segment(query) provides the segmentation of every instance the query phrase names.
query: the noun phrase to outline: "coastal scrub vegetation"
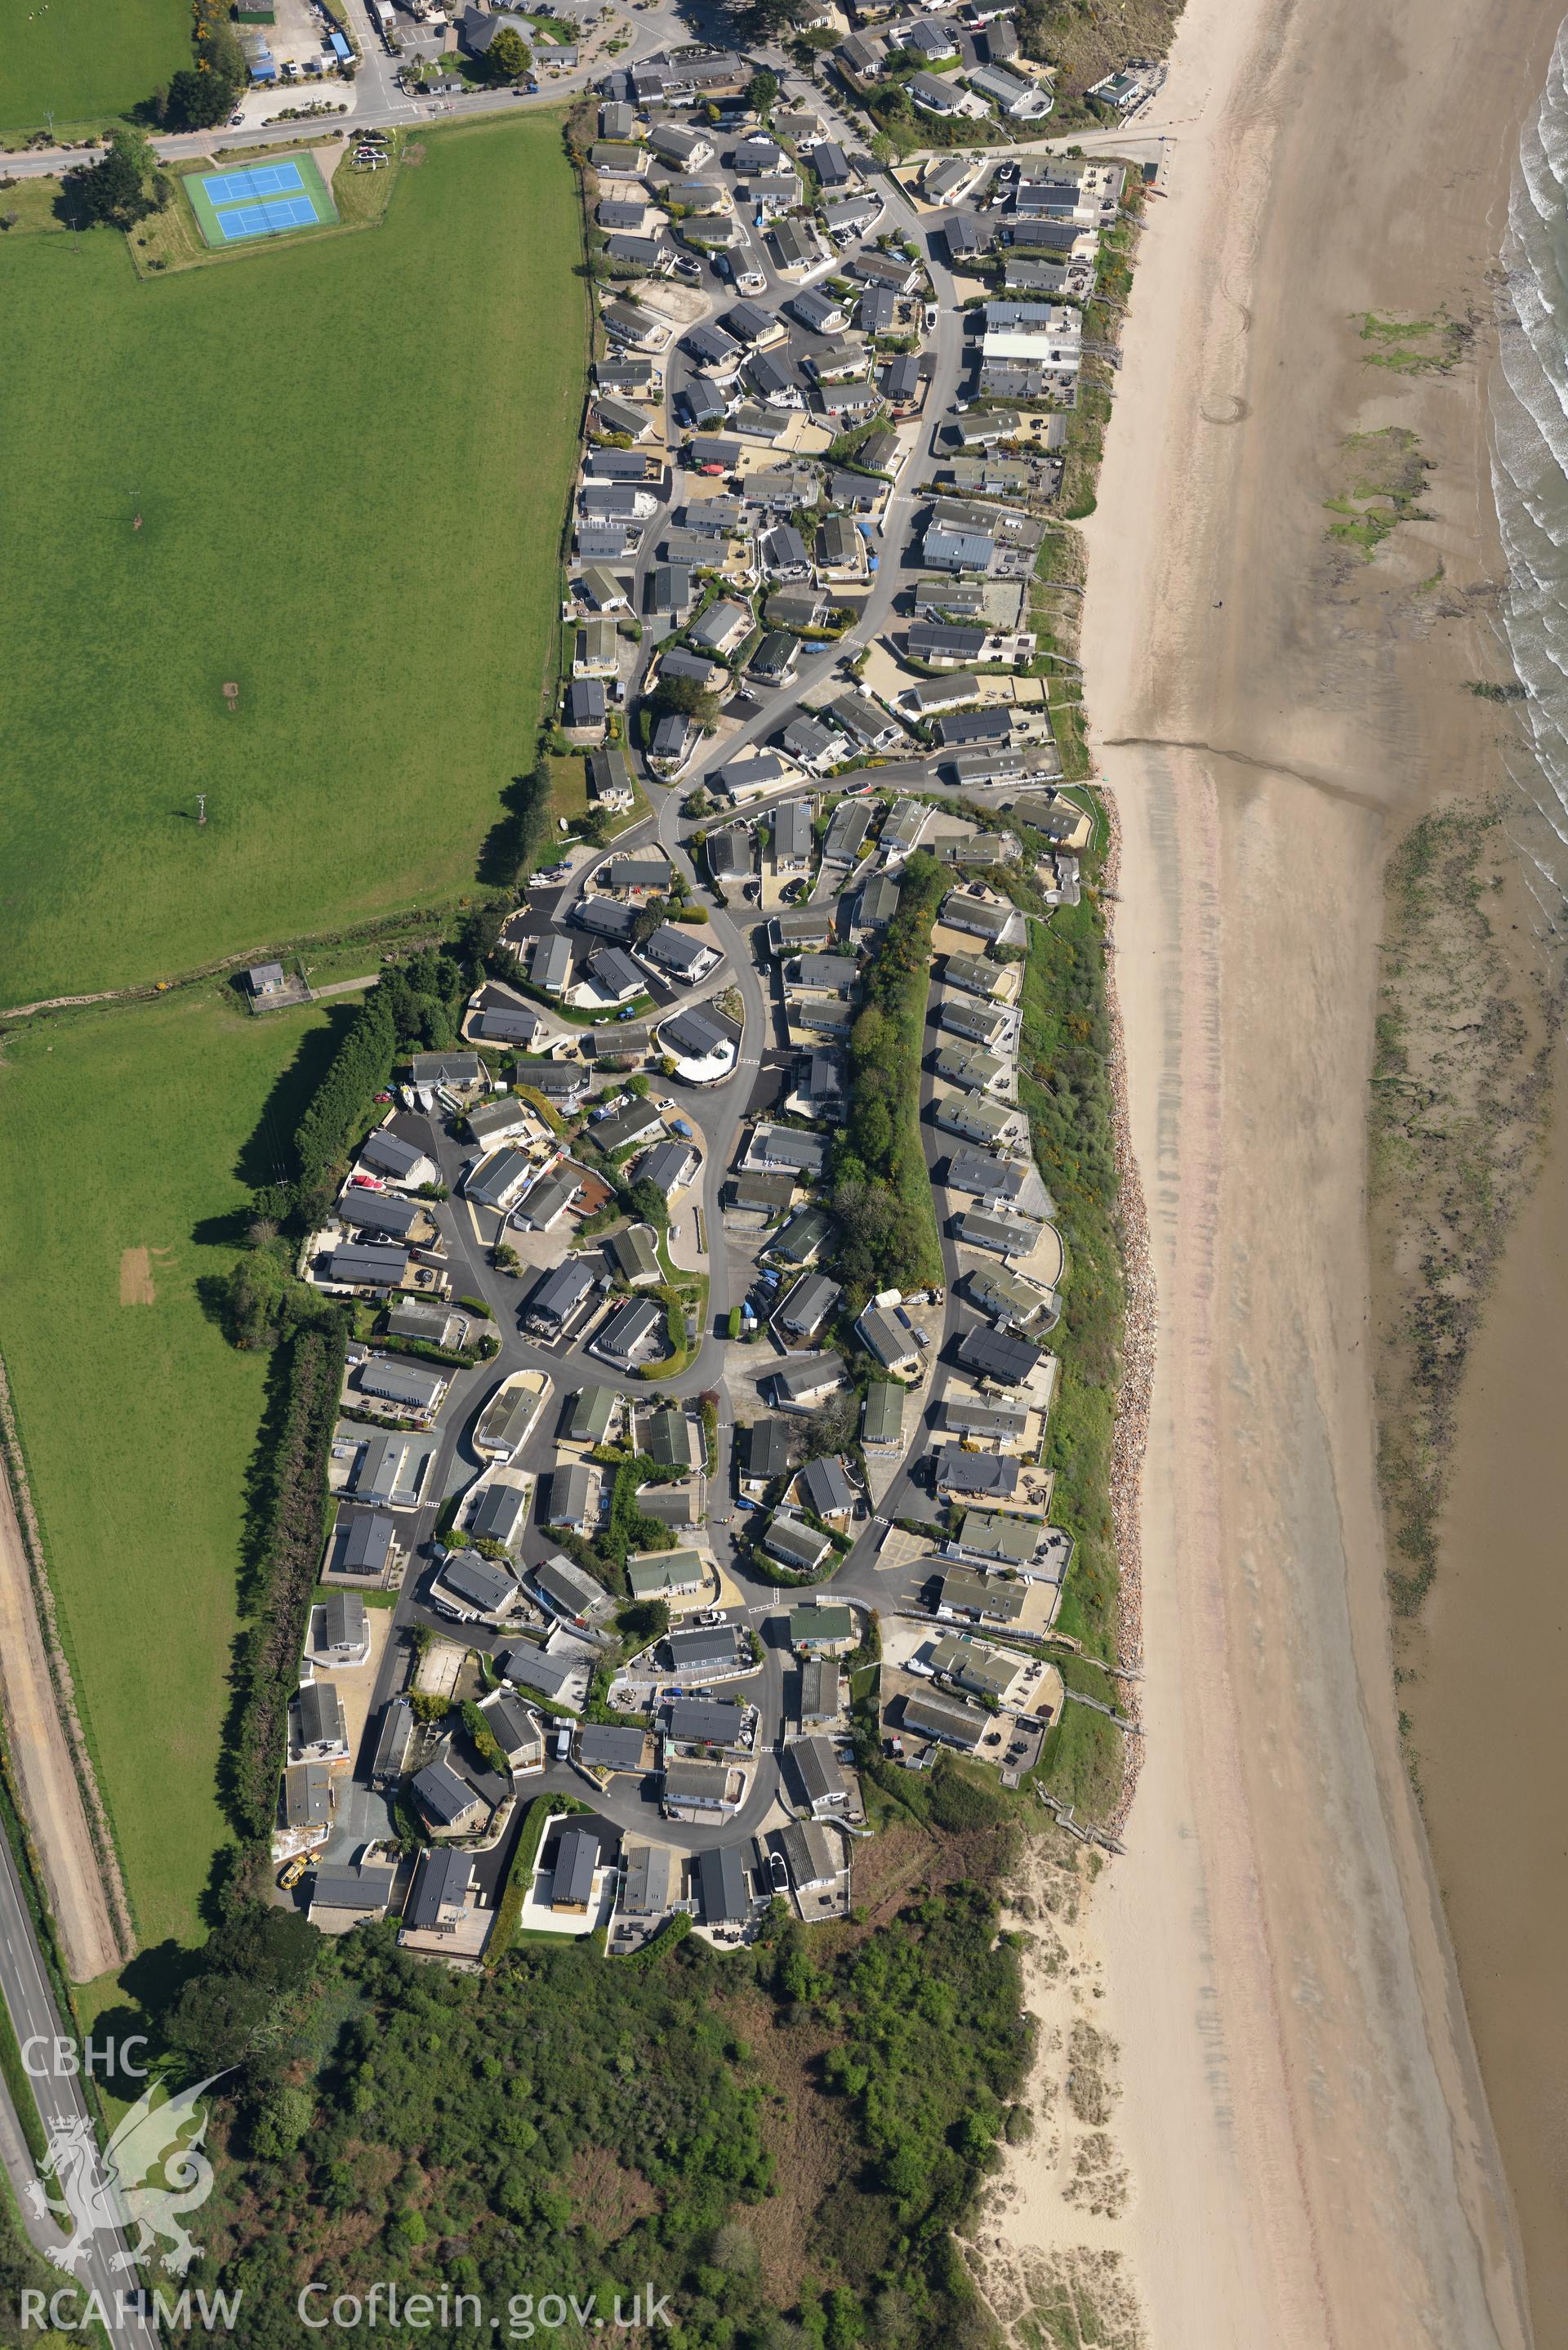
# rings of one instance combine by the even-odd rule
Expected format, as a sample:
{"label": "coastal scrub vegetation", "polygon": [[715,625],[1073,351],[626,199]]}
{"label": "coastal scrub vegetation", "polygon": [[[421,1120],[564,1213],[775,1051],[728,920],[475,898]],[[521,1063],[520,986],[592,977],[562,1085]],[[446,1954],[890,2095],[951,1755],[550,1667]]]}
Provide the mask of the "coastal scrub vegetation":
{"label": "coastal scrub vegetation", "polygon": [[864,973],[864,1002],[848,1036],[848,1117],[836,1142],[831,1170],[831,1201],[843,1232],[837,1267],[852,1313],[885,1286],[908,1289],[941,1279],[941,1259],[919,1127],[920,1067],[930,966],[930,936],[944,884],[940,867],[927,851],[916,851],[901,875],[898,906]]}
{"label": "coastal scrub vegetation", "polygon": [[[673,2339],[694,2350],[772,2350],[802,2341],[826,2349],[945,2350],[992,2338],[956,2244],[1003,2139],[1033,2051],[1015,1938],[999,1933],[997,1901],[962,1866],[1004,1866],[1008,1855],[981,1839],[945,1858],[871,1931],[851,1925],[807,1936],[776,1904],[752,1949],[722,1957],[691,1932],[663,1935],[640,1963],[608,1963],[593,1945],[527,1940],[474,1976],[429,1966],[399,1950],[389,1924],[325,1940],[296,1917],[238,1900],[152,2023],[158,2046],[185,2077],[236,2067],[213,2112],[210,2145],[218,2175],[197,2282],[244,2292],[247,2341],[259,2350],[296,2342],[298,2280],[307,2274],[337,2293],[395,2279],[400,2293],[474,2293],[486,2314],[442,2330],[453,2345],[492,2342],[488,2315],[517,2293],[597,2294],[602,2310],[648,2286],[670,2296]],[[790,2165],[802,2133],[832,2150],[831,2172],[808,2190]],[[781,2229],[805,2229],[801,2258],[781,2262]]]}

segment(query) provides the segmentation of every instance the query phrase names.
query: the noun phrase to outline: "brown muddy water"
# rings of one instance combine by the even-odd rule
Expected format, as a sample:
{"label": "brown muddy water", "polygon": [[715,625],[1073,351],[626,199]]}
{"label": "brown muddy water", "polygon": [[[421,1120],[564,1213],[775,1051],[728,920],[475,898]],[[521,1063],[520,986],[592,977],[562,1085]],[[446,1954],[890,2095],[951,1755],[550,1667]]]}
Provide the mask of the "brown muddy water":
{"label": "brown muddy water", "polygon": [[1563,1068],[1556,1071],[1559,1123],[1543,1171],[1512,1232],[1461,1396],[1459,1440],[1418,1683],[1406,1697],[1414,1721],[1427,1822],[1490,2108],[1522,2230],[1537,2350],[1568,2350],[1568,1137],[1562,1131]]}

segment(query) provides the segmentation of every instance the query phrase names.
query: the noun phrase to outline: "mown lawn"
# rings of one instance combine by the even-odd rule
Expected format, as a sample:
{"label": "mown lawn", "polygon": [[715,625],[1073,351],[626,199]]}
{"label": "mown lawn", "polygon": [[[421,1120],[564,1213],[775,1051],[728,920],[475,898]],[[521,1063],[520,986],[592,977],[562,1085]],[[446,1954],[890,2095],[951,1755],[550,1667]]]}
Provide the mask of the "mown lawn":
{"label": "mown lawn", "polygon": [[5,12],[4,71],[0,75],[0,131],[43,128],[51,109],[58,130],[125,113],[192,61],[190,13],[177,0],[62,0],[16,1]]}
{"label": "mown lawn", "polygon": [[215,1790],[220,1731],[225,1710],[245,1475],[264,1410],[266,1359],[233,1351],[202,1312],[196,1284],[233,1262],[233,1221],[248,1203],[246,1182],[265,1173],[292,1126],[298,1097],[358,997],[256,1020],[217,986],[7,1036],[0,1078],[0,1333],[78,1687],[144,1944],[198,1934],[197,1903],[224,1828]]}
{"label": "mown lawn", "polygon": [[[0,239],[0,311],[6,318],[8,393],[0,424],[0,597],[7,614],[6,658],[0,665],[0,821],[8,847],[0,885],[0,1005],[135,982],[462,891],[510,778],[530,763],[557,606],[557,549],[578,432],[586,349],[577,200],[554,119],[422,133],[379,227],[139,283],[118,234]],[[207,794],[208,825],[193,823],[196,793]]]}

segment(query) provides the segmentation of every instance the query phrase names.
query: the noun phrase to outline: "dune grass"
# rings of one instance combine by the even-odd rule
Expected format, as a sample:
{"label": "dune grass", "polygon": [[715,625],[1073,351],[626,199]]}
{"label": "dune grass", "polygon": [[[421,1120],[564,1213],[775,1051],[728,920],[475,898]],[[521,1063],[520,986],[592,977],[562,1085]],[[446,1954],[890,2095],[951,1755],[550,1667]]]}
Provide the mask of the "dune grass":
{"label": "dune grass", "polygon": [[[139,283],[123,238],[108,230],[0,241],[0,303],[7,320],[10,391],[0,424],[0,598],[8,612],[7,659],[0,667],[0,817],[9,849],[0,889],[0,1005],[130,983],[456,894],[471,880],[502,789],[530,761],[556,621],[559,539],[578,434],[587,347],[578,203],[556,120],[536,118],[422,133],[380,225]],[[207,826],[192,821],[198,791],[207,794]]]}
{"label": "dune grass", "polygon": [[197,1283],[231,1263],[251,1180],[273,1172],[307,1086],[358,998],[258,1019],[243,1011],[231,990],[214,986],[9,1035],[0,1073],[0,1185],[9,1207],[0,1228],[0,1334],[78,1691],[144,1944],[198,1936],[198,1901],[225,1828],[215,1788],[220,1731],[227,1703],[246,1471],[264,1411],[268,1357],[234,1352],[202,1310]]}

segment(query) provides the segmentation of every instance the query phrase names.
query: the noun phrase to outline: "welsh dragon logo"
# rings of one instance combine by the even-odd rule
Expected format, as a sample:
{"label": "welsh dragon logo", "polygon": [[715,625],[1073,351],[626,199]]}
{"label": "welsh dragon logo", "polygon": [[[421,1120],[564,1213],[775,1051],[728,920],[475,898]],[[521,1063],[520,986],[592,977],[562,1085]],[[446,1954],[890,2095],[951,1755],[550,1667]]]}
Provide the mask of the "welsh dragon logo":
{"label": "welsh dragon logo", "polygon": [[[56,2267],[75,2272],[96,2237],[125,2230],[131,2241],[109,2263],[118,2272],[136,2267],[161,2242],[168,2245],[160,2263],[165,2272],[182,2277],[202,2250],[184,2226],[184,2215],[201,2209],[212,2189],[214,2171],[202,2148],[207,2124],[196,2103],[222,2074],[214,2074],[188,2090],[154,2105],[151,2086],[118,2125],[101,2158],[88,2118],[84,2114],[52,2130],[39,2176],[24,2191],[35,2215],[49,2212],[71,2232],[47,2255]],[[45,2182],[52,2179],[61,2192],[52,2197]]]}

